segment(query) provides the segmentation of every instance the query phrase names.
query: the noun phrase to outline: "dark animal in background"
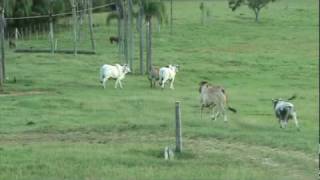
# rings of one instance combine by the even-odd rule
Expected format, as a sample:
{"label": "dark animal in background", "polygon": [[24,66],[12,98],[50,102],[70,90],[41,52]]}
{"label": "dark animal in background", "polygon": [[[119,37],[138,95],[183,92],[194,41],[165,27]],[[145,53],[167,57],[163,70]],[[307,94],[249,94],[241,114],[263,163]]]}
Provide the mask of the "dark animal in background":
{"label": "dark animal in background", "polygon": [[114,36],[111,36],[109,39],[111,44],[113,44],[113,42],[119,43],[117,42],[119,42],[119,38]]}
{"label": "dark animal in background", "polygon": [[289,100],[282,100],[281,98],[277,99],[272,99],[274,109],[276,117],[278,118],[280,126],[280,128],[286,128],[288,121],[288,120],[293,119],[297,129],[299,130],[298,120],[297,117],[293,103],[287,102],[296,98],[295,94],[291,97],[287,99]]}
{"label": "dark animal in background", "polygon": [[9,42],[9,48],[12,49],[16,48],[16,45],[14,41],[10,39]]}
{"label": "dark animal in background", "polygon": [[97,24],[92,24],[93,27],[96,28],[94,27],[99,27],[101,25]]}

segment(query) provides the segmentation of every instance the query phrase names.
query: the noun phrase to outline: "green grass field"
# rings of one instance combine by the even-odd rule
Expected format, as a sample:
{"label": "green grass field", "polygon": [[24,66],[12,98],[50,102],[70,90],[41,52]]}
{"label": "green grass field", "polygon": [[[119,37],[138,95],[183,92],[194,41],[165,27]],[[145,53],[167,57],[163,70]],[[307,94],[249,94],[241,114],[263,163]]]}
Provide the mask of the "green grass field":
{"label": "green grass field", "polygon": [[[318,31],[319,31],[317,2],[313,0],[281,0],[262,10],[260,23],[254,23],[254,14],[244,6],[233,13],[228,7],[226,1],[215,1],[210,4],[211,12],[210,18],[205,26],[200,26],[199,2],[174,2],[174,34],[170,36],[170,26],[164,25],[158,33],[155,23],[153,54],[154,64],[162,66],[172,63],[179,64],[181,68],[176,77],[175,90],[150,89],[147,77],[135,74],[129,74],[123,82],[125,89],[113,89],[114,81],[110,81],[106,90],[99,84],[98,73],[101,65],[119,63],[117,47],[107,42],[108,37],[116,33],[116,27],[105,27],[105,14],[95,14],[95,23],[101,24],[96,29],[97,55],[25,54],[15,53],[8,49],[6,53],[6,63],[8,80],[0,97],[0,180],[56,180],[60,179],[77,180],[123,179],[134,180],[204,179],[211,180],[312,180],[317,178],[318,123],[318,72]],[[208,111],[200,121],[198,83],[202,80],[207,80],[214,84],[224,85],[228,93],[230,105],[238,110],[237,114],[228,113],[229,122],[224,124],[223,120],[211,121]],[[287,98],[295,93],[299,97],[293,101],[296,107],[301,128],[299,133],[291,121],[287,129],[280,129],[273,112],[271,98]],[[162,154],[165,146],[175,144],[174,121],[174,101],[181,101],[183,130],[183,153],[176,155],[175,160],[165,161]],[[138,44],[135,53],[136,73],[138,65]],[[48,43],[34,40],[26,44]],[[61,37],[70,38],[70,33],[63,33]],[[14,75],[17,79],[17,83],[12,82]]]}

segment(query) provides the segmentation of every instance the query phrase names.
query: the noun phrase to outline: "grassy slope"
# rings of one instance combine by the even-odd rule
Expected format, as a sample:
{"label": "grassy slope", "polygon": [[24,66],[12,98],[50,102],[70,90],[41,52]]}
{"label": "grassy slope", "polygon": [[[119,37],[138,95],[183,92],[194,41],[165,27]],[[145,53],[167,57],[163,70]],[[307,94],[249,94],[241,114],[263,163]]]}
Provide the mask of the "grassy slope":
{"label": "grassy slope", "polygon": [[[84,56],[37,54],[21,54],[7,53],[7,69],[9,77],[16,76],[18,80],[17,84],[7,83],[5,89],[7,93],[36,91],[44,94],[17,96],[0,96],[0,179],[80,179],[264,179],[314,179],[316,175],[316,155],[318,123],[317,109],[318,45],[317,10],[314,1],[287,0],[274,3],[261,12],[261,22],[257,24],[253,22],[253,13],[244,7],[235,12],[228,10],[226,1],[218,1],[211,4],[212,20],[205,26],[200,26],[200,11],[197,3],[175,3],[175,13],[174,36],[169,36],[169,27],[162,27],[161,33],[155,33],[154,44],[154,63],[160,65],[174,63],[181,64],[181,71],[178,73],[174,92],[168,89],[164,91],[149,89],[146,78],[138,75],[129,75],[124,82],[125,89],[113,89],[114,82],[110,83],[108,89],[103,90],[98,83],[98,69],[102,63],[117,63],[117,48],[107,43],[107,36],[116,33],[114,28],[108,29],[102,25],[97,28],[98,55],[92,56]],[[208,115],[200,122],[199,115],[197,85],[199,81],[204,79],[225,86],[230,97],[230,104],[239,111],[236,115],[229,113],[229,123],[225,124],[220,120],[212,123]],[[297,133],[292,122],[286,130],[280,130],[272,111],[271,98],[289,96],[295,92],[299,96],[294,102],[298,111],[302,131]],[[174,145],[173,110],[175,100],[182,101],[184,152],[173,161],[167,162],[161,158],[161,152],[165,145]],[[104,14],[96,15],[95,21],[103,23]],[[32,120],[35,125],[25,125]],[[288,9],[284,10],[288,3]]]}

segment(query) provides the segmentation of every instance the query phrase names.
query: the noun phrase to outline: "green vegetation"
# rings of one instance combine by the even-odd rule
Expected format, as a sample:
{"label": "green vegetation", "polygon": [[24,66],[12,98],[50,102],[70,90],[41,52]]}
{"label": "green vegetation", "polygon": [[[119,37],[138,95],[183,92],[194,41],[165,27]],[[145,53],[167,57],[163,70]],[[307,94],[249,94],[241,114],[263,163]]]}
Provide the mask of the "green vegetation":
{"label": "green vegetation", "polygon": [[[95,14],[94,23],[101,25],[95,27],[97,46],[97,56],[81,55],[22,54],[14,53],[8,49],[6,56],[8,78],[0,98],[0,179],[20,180],[61,179],[75,180],[96,179],[167,179],[294,180],[312,180],[317,178],[318,93],[318,22],[317,9],[314,1],[282,0],[276,3],[270,3],[268,11],[261,11],[263,17],[259,24],[252,21],[251,11],[247,8],[240,8],[235,12],[231,12],[226,1],[214,1],[212,6],[213,13],[204,26],[200,26],[199,2],[174,2],[174,33],[170,37],[170,25],[164,26],[160,32],[153,32],[153,64],[162,66],[172,63],[179,64],[181,68],[176,77],[175,90],[150,89],[147,77],[135,74],[128,75],[123,82],[124,89],[113,89],[114,81],[110,81],[106,90],[99,84],[98,73],[100,65],[118,63],[118,46],[108,43],[108,37],[117,33],[117,23],[112,21],[110,26],[105,26],[106,14]],[[237,114],[228,113],[229,122],[225,123],[221,120],[211,121],[208,113],[200,121],[198,83],[202,80],[207,80],[214,84],[224,85],[228,93],[230,105],[238,110]],[[302,131],[297,131],[291,121],[287,129],[281,129],[273,114],[271,99],[279,97],[286,98],[295,93],[299,96],[294,102]],[[182,104],[183,142],[184,152],[171,161],[165,161],[161,155],[165,146],[174,144],[174,103],[178,99]],[[41,43],[45,46],[48,41],[35,39],[29,42],[31,47]],[[72,33],[61,33],[59,37],[71,38]],[[139,62],[135,61],[135,69],[139,68]],[[91,45],[89,41],[80,46]],[[135,52],[135,60],[139,57]]]}
{"label": "green vegetation", "polygon": [[242,5],[244,4],[248,6],[250,9],[254,11],[255,15],[255,21],[258,22],[259,20],[259,18],[260,10],[265,7],[271,2],[275,2],[277,0],[229,0],[229,7],[234,11]]}

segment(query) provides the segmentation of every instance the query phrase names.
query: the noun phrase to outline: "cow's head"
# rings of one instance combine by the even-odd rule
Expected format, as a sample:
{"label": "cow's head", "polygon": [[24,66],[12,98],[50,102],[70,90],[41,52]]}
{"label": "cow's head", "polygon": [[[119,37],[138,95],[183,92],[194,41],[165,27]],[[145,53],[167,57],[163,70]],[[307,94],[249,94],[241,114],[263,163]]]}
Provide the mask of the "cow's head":
{"label": "cow's head", "polygon": [[175,72],[178,72],[180,68],[180,66],[178,65],[173,65],[174,69],[175,67]]}
{"label": "cow's head", "polygon": [[272,99],[273,107],[275,108],[277,104],[281,101],[283,100],[280,98],[278,99]]}
{"label": "cow's head", "polygon": [[121,67],[123,67],[123,73],[126,74],[130,72],[131,72],[131,71],[128,65],[126,64],[125,64]]}
{"label": "cow's head", "polygon": [[200,88],[199,86],[199,93],[201,93],[201,90],[204,85],[208,84],[208,82],[206,81],[201,81],[199,84]]}
{"label": "cow's head", "polygon": [[169,64],[171,65],[166,66],[175,72],[178,72],[179,69],[179,65],[173,65]]}

